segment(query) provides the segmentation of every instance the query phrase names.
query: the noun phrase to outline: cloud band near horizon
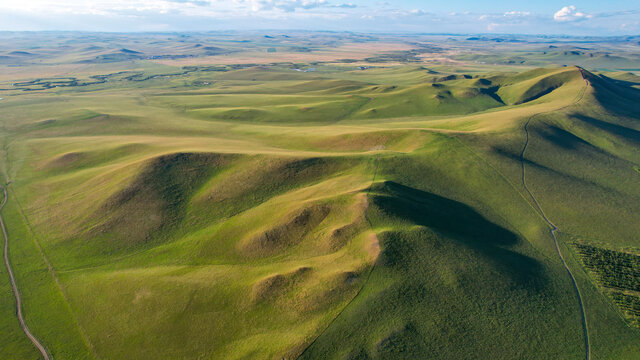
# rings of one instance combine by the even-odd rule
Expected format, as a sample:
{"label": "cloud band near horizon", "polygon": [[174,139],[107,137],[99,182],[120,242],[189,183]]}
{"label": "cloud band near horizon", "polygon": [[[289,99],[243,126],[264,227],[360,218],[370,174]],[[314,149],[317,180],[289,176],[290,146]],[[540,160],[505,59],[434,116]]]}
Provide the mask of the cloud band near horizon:
{"label": "cloud band near horizon", "polygon": [[417,7],[414,1],[388,3],[363,1],[343,2],[328,0],[104,0],[91,1],[69,0],[52,2],[45,0],[26,0],[21,2],[0,0],[0,30],[74,30],[97,31],[183,31],[279,29],[340,30],[375,32],[477,33],[483,32],[537,34],[598,35],[612,35],[635,34],[640,32],[639,9],[632,8],[607,12],[588,12],[573,4],[557,7],[549,12],[535,11],[526,8],[506,9],[500,12],[456,11],[438,11]]}

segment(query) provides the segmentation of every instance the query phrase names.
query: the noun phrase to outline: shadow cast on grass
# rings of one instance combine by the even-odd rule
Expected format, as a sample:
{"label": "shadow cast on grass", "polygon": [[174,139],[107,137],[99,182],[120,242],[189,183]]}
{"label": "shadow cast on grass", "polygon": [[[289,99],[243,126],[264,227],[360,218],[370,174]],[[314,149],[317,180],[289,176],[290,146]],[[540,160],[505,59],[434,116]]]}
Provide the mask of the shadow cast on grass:
{"label": "shadow cast on grass", "polygon": [[[355,359],[368,359],[477,358],[464,350],[478,346],[479,341],[488,344],[505,358],[517,358],[511,351],[514,342],[538,337],[529,325],[539,319],[535,312],[537,299],[548,296],[553,290],[543,264],[534,259],[509,249],[521,241],[516,234],[490,221],[472,208],[460,202],[391,181],[371,185],[368,215],[374,225],[388,230],[377,234],[382,248],[375,267],[359,298],[352,302],[306,351],[300,359],[332,358]],[[514,330],[506,334],[497,334],[506,322]],[[510,321],[515,315],[519,321]]]}
{"label": "shadow cast on grass", "polygon": [[603,130],[621,137],[627,140],[636,144],[640,144],[640,131],[630,128],[609,122],[597,119],[593,117],[581,114],[574,114],[573,117],[583,122]]}
{"label": "shadow cast on grass", "polygon": [[[469,248],[491,260],[496,266],[511,276],[515,283],[527,287],[537,288],[544,285],[544,277],[540,266],[536,260],[508,249],[520,241],[516,234],[488,220],[470,207],[460,202],[390,181],[376,184],[372,187],[372,202],[386,217],[431,229],[444,238],[450,239]],[[409,249],[402,249],[402,246],[391,241],[386,243],[381,259],[389,265],[402,265]]]}

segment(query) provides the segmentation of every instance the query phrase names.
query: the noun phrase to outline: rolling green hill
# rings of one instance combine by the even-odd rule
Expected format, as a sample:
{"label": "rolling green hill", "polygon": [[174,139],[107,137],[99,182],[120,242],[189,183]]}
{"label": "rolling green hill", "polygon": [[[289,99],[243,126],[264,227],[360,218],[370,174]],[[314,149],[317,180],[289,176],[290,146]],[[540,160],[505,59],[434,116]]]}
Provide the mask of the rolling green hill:
{"label": "rolling green hill", "polygon": [[[585,336],[576,292],[556,250],[548,225],[523,185],[522,166],[526,168],[526,184],[546,216],[558,226],[558,244],[583,296],[592,359],[636,359],[640,354],[638,267],[640,256],[640,94],[632,74],[600,74],[572,66],[505,72],[459,71],[402,65],[368,69],[323,65],[315,72],[302,72],[277,64],[216,69],[194,68],[190,70],[152,66],[148,76],[114,76],[109,82],[15,92],[2,101],[2,169],[10,199],[2,214],[10,233],[10,254],[21,289],[27,323],[55,359],[408,359],[585,358]],[[0,358],[35,357],[28,341],[21,336],[9,292],[0,298]],[[0,288],[8,287],[3,275]]]}

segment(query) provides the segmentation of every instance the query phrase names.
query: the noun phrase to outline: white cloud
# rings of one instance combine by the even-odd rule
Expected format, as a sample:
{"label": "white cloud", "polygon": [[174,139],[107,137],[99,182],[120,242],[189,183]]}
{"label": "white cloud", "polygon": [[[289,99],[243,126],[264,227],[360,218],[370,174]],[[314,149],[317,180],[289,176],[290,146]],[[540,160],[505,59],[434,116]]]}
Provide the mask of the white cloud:
{"label": "white cloud", "polygon": [[5,10],[11,10],[25,13],[50,15],[55,14],[86,15],[112,16],[134,12],[142,13],[147,12],[153,12],[162,14],[173,12],[186,12],[190,9],[210,5],[212,1],[196,0],[163,0],[159,1],[145,0],[128,1],[124,0],[107,0],[93,1],[71,0],[55,3],[51,1],[43,0],[17,1],[6,1],[0,0],[0,11]]}
{"label": "white cloud", "polygon": [[95,0],[91,1],[81,0],[67,0],[56,2],[48,0],[30,0],[26,1],[0,0],[0,10],[10,10],[31,13],[49,14],[54,13],[105,15],[117,15],[124,11],[153,12],[161,14],[171,12],[186,13],[200,15],[218,14],[222,12],[294,12],[298,10],[308,10],[320,8],[332,8],[337,11],[341,9],[346,10],[356,8],[356,4],[346,2],[333,4],[326,0],[195,0]]}
{"label": "white cloud", "polygon": [[478,17],[477,16],[477,20],[483,22],[492,22],[488,26],[488,30],[494,31],[496,27],[503,25],[510,24],[521,24],[532,20],[536,17],[529,12],[523,11],[507,11],[509,12],[501,13],[483,14]]}
{"label": "white cloud", "polygon": [[342,4],[332,5],[330,6],[332,7],[348,9],[352,9],[357,7],[358,6],[352,3],[340,3]]}
{"label": "white cloud", "polygon": [[414,9],[410,11],[410,14],[418,16],[426,15],[429,14],[425,11],[421,9]]}
{"label": "white cloud", "polygon": [[528,16],[532,13],[525,11],[508,11],[503,14],[503,16],[508,17],[519,17]]}
{"label": "white cloud", "polygon": [[[452,12],[438,11],[414,5],[419,2],[380,0],[367,1],[361,0],[88,0],[0,0],[0,30],[61,30],[133,31],[153,29],[164,29],[168,31],[224,29],[299,29],[373,31],[448,32],[460,33],[490,31],[522,33],[565,33],[571,35],[631,34],[640,31],[638,20],[640,9],[605,12],[584,13],[572,5],[563,7],[552,16],[522,9],[515,10],[507,8],[494,12]],[[571,26],[580,21],[582,26]]]}
{"label": "white cloud", "polygon": [[501,25],[497,23],[489,23],[491,24],[487,25],[487,30],[490,31],[494,31]]}
{"label": "white cloud", "polygon": [[252,10],[256,11],[269,10],[279,10],[287,12],[293,12],[299,9],[310,9],[328,6],[327,0],[252,0]]}
{"label": "white cloud", "polygon": [[583,20],[588,19],[593,17],[592,15],[583,13],[577,10],[577,9],[574,5],[570,5],[564,7],[558,11],[554,15],[554,20],[561,22],[567,22]]}

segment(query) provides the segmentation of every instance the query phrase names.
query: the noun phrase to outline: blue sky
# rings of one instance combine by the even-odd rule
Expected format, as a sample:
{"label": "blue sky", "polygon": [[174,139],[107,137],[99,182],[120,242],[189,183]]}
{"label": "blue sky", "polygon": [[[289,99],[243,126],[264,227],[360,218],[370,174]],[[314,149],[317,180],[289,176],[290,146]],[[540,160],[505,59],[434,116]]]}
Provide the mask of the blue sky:
{"label": "blue sky", "polygon": [[640,0],[589,0],[560,2],[547,0],[529,1],[485,1],[461,0],[427,1],[411,0],[389,1],[339,0],[55,0],[0,0],[0,30],[78,30],[101,31],[188,31],[274,29],[342,30],[368,32],[483,33],[559,34],[576,35],[605,35],[640,34]]}

